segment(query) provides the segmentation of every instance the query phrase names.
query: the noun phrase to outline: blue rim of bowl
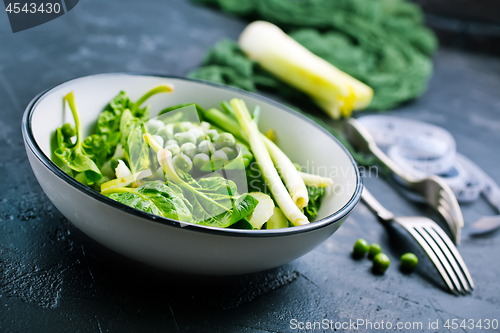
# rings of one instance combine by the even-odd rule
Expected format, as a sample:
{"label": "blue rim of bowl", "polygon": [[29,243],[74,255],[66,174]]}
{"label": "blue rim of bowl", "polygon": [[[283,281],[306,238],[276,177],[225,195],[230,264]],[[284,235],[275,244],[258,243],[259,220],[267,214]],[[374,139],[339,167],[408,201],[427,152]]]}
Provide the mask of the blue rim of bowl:
{"label": "blue rim of bowl", "polygon": [[[97,200],[117,209],[148,220],[170,226],[178,227],[187,230],[229,236],[260,237],[268,237],[285,236],[317,230],[343,220],[354,208],[360,200],[363,187],[357,164],[350,153],[340,141],[325,129],[313,121],[288,107],[263,96],[233,87],[212,82],[178,76],[153,73],[115,72],[95,74],[73,78],[47,89],[36,96],[27,106],[22,119],[22,133],[27,146],[42,164],[60,178],[78,190]],[[356,173],[356,188],[348,203],[337,211],[319,220],[306,225],[281,229],[246,230],[242,229],[220,228],[181,222],[148,213],[115,201],[84,185],[67,174],[54,163],[43,152],[36,142],[31,127],[31,123],[33,112],[41,99],[51,92],[62,87],[72,81],[101,76],[112,76],[115,75],[140,76],[160,77],[166,79],[176,79],[210,86],[236,92],[262,101],[277,107],[311,124],[318,130],[322,131],[339,145],[350,159]]]}

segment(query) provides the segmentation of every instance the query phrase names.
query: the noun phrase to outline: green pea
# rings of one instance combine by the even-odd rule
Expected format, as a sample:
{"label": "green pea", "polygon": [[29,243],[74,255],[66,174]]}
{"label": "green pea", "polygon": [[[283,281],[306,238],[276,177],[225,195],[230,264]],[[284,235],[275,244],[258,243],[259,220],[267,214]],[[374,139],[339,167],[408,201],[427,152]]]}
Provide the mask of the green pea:
{"label": "green pea", "polygon": [[227,156],[228,160],[232,160],[233,159],[237,156],[237,152],[233,149],[228,147],[224,147],[219,150],[223,151]]}
{"label": "green pea", "polygon": [[401,256],[401,264],[402,268],[409,270],[413,270],[417,265],[418,263],[418,259],[416,255],[412,253],[406,253]]}
{"label": "green pea", "polygon": [[207,138],[201,127],[197,126],[199,127],[194,127],[188,131],[188,132],[193,134],[196,139],[195,144],[198,144],[207,139]]}
{"label": "green pea", "polygon": [[210,139],[213,143],[219,136],[219,135],[218,131],[214,129],[211,129],[207,131],[206,134]]}
{"label": "green pea", "polygon": [[235,139],[233,135],[229,133],[223,133],[219,135],[215,141],[215,147],[218,149],[225,147],[233,147],[235,144]]}
{"label": "green pea", "polygon": [[215,152],[215,148],[213,144],[208,140],[203,140],[198,146],[198,152],[206,154],[210,156],[211,155]]}
{"label": "green pea", "polygon": [[194,166],[198,169],[200,169],[208,163],[210,162],[210,158],[207,154],[201,153],[194,155],[193,162]]}
{"label": "green pea", "polygon": [[61,131],[64,137],[66,138],[70,138],[76,135],[76,131],[74,126],[72,124],[66,123],[61,127]]}
{"label": "green pea", "polygon": [[159,129],[163,128],[165,125],[161,120],[151,119],[146,123],[147,131],[147,132],[153,135],[157,133]]}
{"label": "green pea", "polygon": [[177,140],[171,139],[167,141],[166,140],[165,146],[172,145],[178,145],[178,144]]}
{"label": "green pea", "polygon": [[[169,140],[173,138],[173,133],[172,128],[168,128],[167,126],[164,126],[157,131],[156,134],[160,136],[165,140],[163,141],[171,141]],[[176,144],[178,143],[176,142],[175,142]]]}
{"label": "green pea", "polygon": [[217,160],[228,161],[228,158],[225,152],[221,150],[218,150],[214,152],[212,156],[212,160],[215,161]]}
{"label": "green pea", "polygon": [[197,153],[197,148],[195,144],[190,142],[188,142],[181,145],[180,149],[181,153],[185,154],[186,155],[192,159]]}
{"label": "green pea", "polygon": [[178,141],[179,144],[181,145],[187,142],[190,142],[194,144],[196,143],[196,139],[197,139],[193,133],[189,132],[181,132],[183,133],[178,133],[174,135],[174,139]]}
{"label": "green pea", "polygon": [[382,249],[380,245],[376,243],[372,243],[368,251],[368,257],[370,258],[374,258],[377,254],[382,252]]}
{"label": "green pea", "polygon": [[176,134],[181,133],[183,132],[183,128],[182,128],[180,123],[175,123],[175,125],[173,127],[173,133]]}
{"label": "green pea", "polygon": [[223,167],[224,165],[228,160],[228,158],[225,152],[221,150],[218,150],[214,152],[214,153],[211,157],[212,161],[212,165],[215,171]]}
{"label": "green pea", "polygon": [[389,266],[390,264],[390,260],[386,254],[382,253],[377,253],[373,259],[373,268],[377,271],[381,273],[385,272]]}
{"label": "green pea", "polygon": [[167,145],[165,148],[169,150],[172,154],[174,156],[180,153],[180,148],[179,146],[175,144],[170,144],[172,145]]}
{"label": "green pea", "polygon": [[209,130],[210,130],[211,124],[207,122],[203,121],[202,121],[200,125],[200,128],[205,132]]}
{"label": "green pea", "polygon": [[198,145],[202,142],[210,138],[204,134],[203,134],[196,136],[196,145]]}
{"label": "green pea", "polygon": [[369,246],[365,239],[358,239],[354,245],[353,250],[354,255],[360,257],[365,255],[369,248]]}
{"label": "green pea", "polygon": [[189,131],[191,129],[195,126],[193,123],[189,122],[182,122],[181,124],[180,122],[180,127],[183,132]]}
{"label": "green pea", "polygon": [[176,168],[186,172],[188,172],[192,170],[193,164],[190,158],[184,154],[180,153],[173,157],[173,163],[175,167]]}

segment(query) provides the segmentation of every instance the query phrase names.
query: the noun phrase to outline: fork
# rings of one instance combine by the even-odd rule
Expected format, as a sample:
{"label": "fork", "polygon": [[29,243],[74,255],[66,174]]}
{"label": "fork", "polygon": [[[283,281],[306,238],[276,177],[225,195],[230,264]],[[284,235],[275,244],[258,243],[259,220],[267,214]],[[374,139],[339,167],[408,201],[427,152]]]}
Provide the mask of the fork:
{"label": "fork", "polygon": [[426,217],[396,217],[389,211],[381,205],[365,187],[362,194],[362,200],[372,212],[374,212],[381,221],[386,224],[394,222],[406,229],[422,248],[436,268],[451,292],[463,294],[470,292],[474,289],[474,284],[467,268],[461,256],[452,241],[440,227],[433,221]]}
{"label": "fork", "polygon": [[418,179],[406,172],[388,157],[377,145],[370,133],[356,120],[352,118],[346,122],[346,133],[351,144],[357,149],[365,153],[370,153],[374,155],[380,164],[388,168],[404,182],[407,187],[415,191],[422,196],[429,205],[440,213],[447,223],[452,234],[455,245],[460,243],[461,228],[464,224],[463,217],[457,200],[453,192],[447,183],[436,175],[430,175],[422,179]]}

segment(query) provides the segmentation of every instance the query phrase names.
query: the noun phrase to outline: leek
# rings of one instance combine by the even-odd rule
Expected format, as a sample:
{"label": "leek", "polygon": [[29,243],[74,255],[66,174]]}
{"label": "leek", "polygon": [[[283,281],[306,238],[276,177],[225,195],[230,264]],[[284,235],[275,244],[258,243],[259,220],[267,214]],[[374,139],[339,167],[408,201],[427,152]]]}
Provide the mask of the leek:
{"label": "leek", "polygon": [[259,63],[262,67],[293,87],[306,93],[332,118],[338,119],[342,116],[350,116],[352,111],[366,108],[371,102],[373,95],[373,91],[370,87],[338,69],[327,61],[315,55],[286,34],[278,27],[268,22],[262,21],[255,21],[247,26],[240,36],[239,45],[249,58]]}
{"label": "leek", "polygon": [[[204,112],[203,116],[224,130],[232,134],[243,142],[248,144],[248,137],[242,130],[237,121],[230,116],[217,109],[213,108]],[[276,167],[280,173],[284,170],[291,168],[286,160],[290,161],[284,152],[268,138],[264,134],[260,134],[265,143]],[[327,187],[333,184],[332,179],[318,176],[302,172],[298,172],[306,186],[322,187]],[[307,206],[307,190],[303,189],[295,194],[294,203],[303,198],[304,207]],[[297,184],[289,183],[290,179],[289,177],[283,177],[282,173],[281,175],[284,179],[285,184],[292,195],[297,188]],[[286,159],[282,158],[281,155],[285,155]],[[284,166],[281,162],[285,162]],[[296,169],[291,162],[294,169]]]}
{"label": "leek", "polygon": [[261,134],[261,137],[266,146],[273,161],[282,179],[285,184],[292,199],[298,208],[302,209],[308,205],[309,198],[306,186],[298,171],[293,163],[279,147],[265,136]]}
{"label": "leek", "polygon": [[266,228],[269,229],[274,229],[287,228],[288,226],[288,221],[281,211],[278,207],[274,207],[273,215],[271,217],[267,222]]}
{"label": "leek", "polygon": [[316,175],[305,173],[303,172],[299,172],[299,174],[303,180],[305,184],[305,185],[313,187],[327,187],[333,185],[334,183],[332,179],[327,177],[323,177]]}
{"label": "leek", "polygon": [[291,198],[274,165],[268,150],[262,138],[262,136],[254,121],[253,121],[245,104],[241,99],[233,99],[230,103],[234,110],[238,121],[243,131],[248,138],[253,153],[258,163],[263,175],[265,181],[274,197],[275,200],[285,216],[296,226],[304,225],[309,223],[308,219],[300,210]]}
{"label": "leek", "polygon": [[269,220],[274,213],[275,206],[274,202],[270,196],[264,193],[260,192],[252,192],[248,194],[257,200],[258,200],[258,203],[251,215],[247,217],[248,221],[254,229],[261,229],[264,224]]}

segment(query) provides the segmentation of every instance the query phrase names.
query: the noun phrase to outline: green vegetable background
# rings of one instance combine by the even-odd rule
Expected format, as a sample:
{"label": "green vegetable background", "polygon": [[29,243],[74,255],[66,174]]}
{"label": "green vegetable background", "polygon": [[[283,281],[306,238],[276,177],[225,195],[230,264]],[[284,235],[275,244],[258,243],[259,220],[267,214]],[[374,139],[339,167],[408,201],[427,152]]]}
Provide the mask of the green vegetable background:
{"label": "green vegetable background", "polygon": [[[433,33],[423,25],[423,17],[420,8],[415,4],[401,0],[304,0],[300,1],[284,0],[194,0],[196,2],[217,7],[230,14],[241,16],[249,20],[261,19],[276,24],[307,49],[354,77],[374,88],[374,98],[368,109],[383,110],[390,109],[423,93],[432,74],[432,55],[436,50],[437,42]],[[207,53],[202,67],[190,73],[191,77],[222,83],[251,91],[258,89],[269,90],[292,99],[309,99],[304,95],[299,93],[262,70],[242,53],[235,41],[222,40]]]}

